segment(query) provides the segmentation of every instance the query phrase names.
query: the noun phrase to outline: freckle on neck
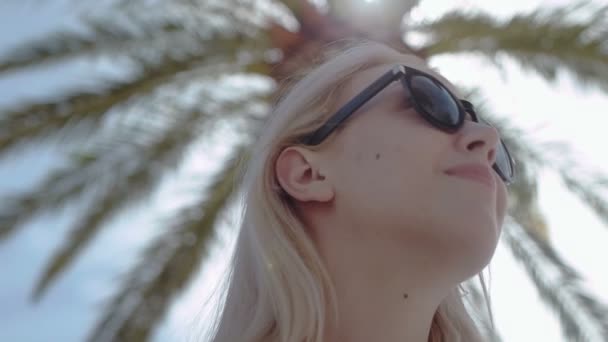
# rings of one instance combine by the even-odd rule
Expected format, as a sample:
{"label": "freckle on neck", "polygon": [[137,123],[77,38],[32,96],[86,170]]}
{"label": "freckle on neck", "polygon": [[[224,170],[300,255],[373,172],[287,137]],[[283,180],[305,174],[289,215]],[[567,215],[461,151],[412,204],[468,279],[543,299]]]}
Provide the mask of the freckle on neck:
{"label": "freckle on neck", "polygon": [[376,160],[380,159],[380,153],[376,153],[375,158]]}

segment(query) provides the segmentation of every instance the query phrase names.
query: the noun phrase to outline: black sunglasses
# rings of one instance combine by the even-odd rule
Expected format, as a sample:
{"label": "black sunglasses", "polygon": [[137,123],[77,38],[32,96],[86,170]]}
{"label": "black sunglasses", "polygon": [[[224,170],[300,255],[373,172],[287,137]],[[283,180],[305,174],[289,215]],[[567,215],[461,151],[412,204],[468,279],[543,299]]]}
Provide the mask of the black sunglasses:
{"label": "black sunglasses", "polygon": [[[400,80],[403,87],[406,92],[406,96],[419,114],[431,124],[443,131],[450,133],[454,133],[463,126],[467,111],[471,116],[474,122],[480,122],[490,125],[487,121],[478,119],[473,106],[470,102],[458,98],[438,80],[431,75],[419,70],[403,65],[396,65],[353,98],[328,119],[326,123],[315,131],[301,139],[300,143],[307,145],[317,145],[330,135],[337,127],[368,101],[394,81]],[[496,151],[496,158],[493,168],[507,185],[514,180],[514,161],[501,138]]]}

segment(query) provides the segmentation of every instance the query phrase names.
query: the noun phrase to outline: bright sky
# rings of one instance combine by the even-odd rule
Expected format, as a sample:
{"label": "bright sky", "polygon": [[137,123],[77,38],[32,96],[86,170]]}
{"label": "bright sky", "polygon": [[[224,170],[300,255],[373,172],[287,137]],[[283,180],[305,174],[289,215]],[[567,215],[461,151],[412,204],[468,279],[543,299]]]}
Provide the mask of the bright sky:
{"label": "bright sky", "polygon": [[[49,339],[67,341],[80,340],[99,312],[99,304],[117,286],[115,275],[130,268],[123,260],[134,260],[139,250],[152,235],[147,227],[183,200],[189,184],[179,179],[209,176],[215,166],[209,163],[213,155],[202,161],[200,153],[193,153],[182,168],[143,206],[157,208],[161,213],[150,216],[142,210],[115,220],[112,225],[36,307],[28,304],[28,294],[46,259],[64,238],[65,228],[70,219],[69,212],[56,219],[44,218],[36,221],[26,231],[0,246],[0,274],[11,275],[3,281],[0,298],[0,340],[38,341]],[[608,141],[606,137],[608,96],[595,89],[582,90],[567,77],[562,77],[556,85],[550,86],[536,76],[521,73],[516,65],[507,63],[506,79],[492,66],[477,58],[460,56],[435,58],[431,62],[448,78],[459,84],[482,86],[484,95],[496,115],[507,116],[528,132],[533,141],[557,140],[570,142],[582,160],[608,174],[608,154],[603,151]],[[608,303],[608,278],[604,262],[608,257],[605,246],[608,241],[608,229],[575,198],[567,193],[553,173],[543,173],[541,179],[541,209],[548,218],[553,242],[562,255],[583,274],[587,288]],[[557,321],[544,307],[522,269],[512,258],[509,250],[500,244],[491,266],[492,272],[491,290],[497,326],[505,341],[563,341]],[[163,342],[170,336],[183,336],[200,310],[202,301],[208,296],[211,283],[223,269],[234,235],[225,231],[201,274],[173,308],[163,328],[155,338]],[[57,91],[85,73],[85,65],[76,64],[34,74],[0,79],[0,105],[12,102],[24,97]],[[31,37],[61,23],[62,6],[49,6],[43,16],[19,10],[0,12],[0,32],[15,32],[10,35],[0,35],[0,54],[24,37]],[[0,165],[0,192],[24,187],[40,178],[41,171],[60,162],[53,149],[39,147]],[[482,9],[502,16],[543,6],[563,4],[568,1],[519,0],[515,1],[484,1]],[[424,0],[415,13],[416,18],[436,17],[452,8],[482,3],[478,1]],[[215,156],[221,156],[226,149],[212,151]],[[193,151],[208,150],[209,146],[199,146]]]}

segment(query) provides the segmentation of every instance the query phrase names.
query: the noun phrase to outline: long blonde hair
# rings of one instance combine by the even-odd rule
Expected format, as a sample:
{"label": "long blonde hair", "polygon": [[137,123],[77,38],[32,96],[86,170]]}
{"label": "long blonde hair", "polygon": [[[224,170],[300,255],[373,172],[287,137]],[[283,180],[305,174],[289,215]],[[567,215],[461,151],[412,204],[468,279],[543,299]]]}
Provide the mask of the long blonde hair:
{"label": "long blonde hair", "polygon": [[[360,42],[332,50],[315,69],[308,70],[287,88],[276,105],[255,145],[241,177],[244,205],[241,225],[226,281],[227,286],[222,298],[223,308],[219,311],[211,329],[211,342],[251,341],[296,342],[322,342],[328,315],[338,316],[335,292],[329,275],[321,258],[289,199],[279,187],[274,174],[274,163],[284,147],[296,144],[299,138],[317,128],[336,108],[335,99],[352,77],[358,72],[377,65],[399,61],[404,56],[385,45],[371,42]],[[433,318],[428,341],[482,341],[481,334],[463,303],[463,290],[459,284],[440,305]],[[489,303],[486,286],[480,273],[485,302]],[[332,140],[331,136],[316,149]]]}

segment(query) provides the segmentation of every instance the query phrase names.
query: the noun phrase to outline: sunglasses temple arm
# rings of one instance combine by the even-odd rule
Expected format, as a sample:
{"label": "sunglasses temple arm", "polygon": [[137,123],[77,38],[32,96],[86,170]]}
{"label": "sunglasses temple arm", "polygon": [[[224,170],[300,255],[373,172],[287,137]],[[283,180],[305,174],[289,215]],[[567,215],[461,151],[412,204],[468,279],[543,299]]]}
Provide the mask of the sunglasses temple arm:
{"label": "sunglasses temple arm", "polygon": [[312,136],[308,140],[308,145],[315,145],[322,141],[328,135],[338,126],[357,110],[387,86],[404,74],[403,68],[396,67],[384,74],[343,106]]}

